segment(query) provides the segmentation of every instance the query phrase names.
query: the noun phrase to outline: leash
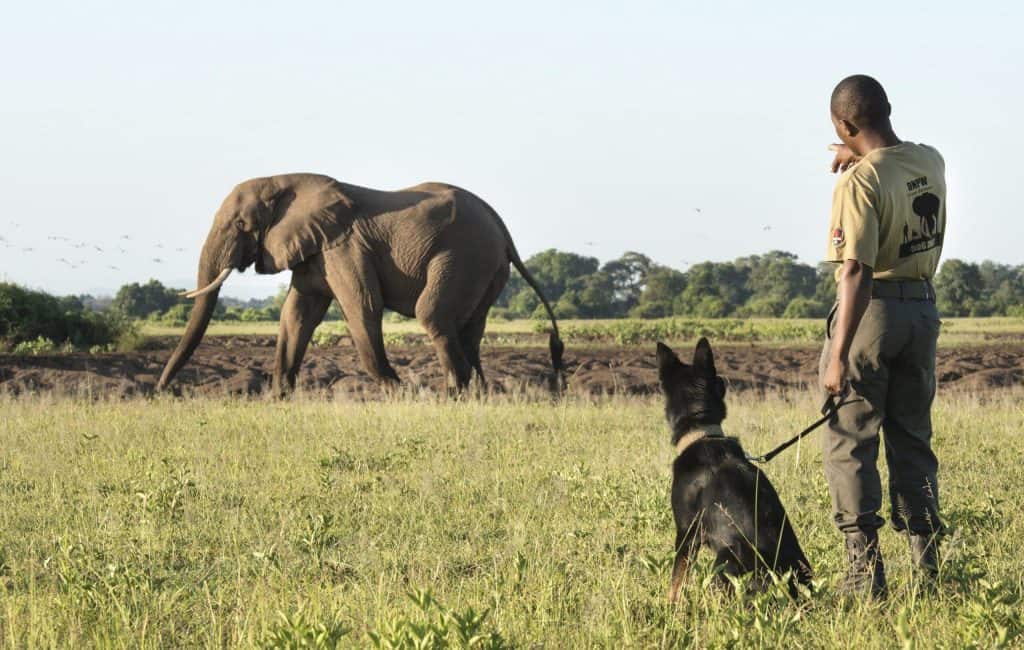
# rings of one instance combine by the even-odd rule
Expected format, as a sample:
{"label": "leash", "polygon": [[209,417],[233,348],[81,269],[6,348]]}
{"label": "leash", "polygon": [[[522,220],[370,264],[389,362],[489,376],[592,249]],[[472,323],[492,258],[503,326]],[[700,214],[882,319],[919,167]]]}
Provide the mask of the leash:
{"label": "leash", "polygon": [[837,403],[835,395],[829,395],[821,409],[823,416],[795,436],[768,452],[760,456],[754,456],[746,455],[747,460],[757,463],[767,463],[779,454],[830,420],[841,408],[854,403],[863,402],[863,398],[849,400],[841,399]]}

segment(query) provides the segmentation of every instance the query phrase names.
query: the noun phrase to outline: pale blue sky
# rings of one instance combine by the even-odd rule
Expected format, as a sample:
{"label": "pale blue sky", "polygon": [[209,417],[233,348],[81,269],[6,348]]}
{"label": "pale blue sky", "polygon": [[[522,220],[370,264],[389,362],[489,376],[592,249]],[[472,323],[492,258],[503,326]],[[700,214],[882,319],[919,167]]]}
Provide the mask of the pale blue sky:
{"label": "pale blue sky", "polygon": [[[428,180],[453,182],[479,194],[503,215],[524,257],[551,246],[608,259],[635,249],[669,265],[786,249],[813,263],[824,253],[832,183],[826,146],[834,137],[826,109],[832,86],[847,73],[872,73],[888,88],[900,137],[937,146],[947,159],[950,222],[945,256],[1023,263],[1020,161],[1024,140],[1017,124],[1024,115],[1024,11],[1020,3],[958,2],[630,2],[618,3],[344,2],[22,2],[6,8],[0,32],[0,186],[4,207],[0,224],[0,278],[59,293],[109,293],[124,283],[154,277],[174,286],[193,286],[198,252],[218,203],[236,182],[253,176],[310,170],[371,187],[397,188]],[[259,278],[251,271],[228,280],[225,295],[265,295],[287,280],[286,274]],[[89,244],[79,249],[53,235]]]}

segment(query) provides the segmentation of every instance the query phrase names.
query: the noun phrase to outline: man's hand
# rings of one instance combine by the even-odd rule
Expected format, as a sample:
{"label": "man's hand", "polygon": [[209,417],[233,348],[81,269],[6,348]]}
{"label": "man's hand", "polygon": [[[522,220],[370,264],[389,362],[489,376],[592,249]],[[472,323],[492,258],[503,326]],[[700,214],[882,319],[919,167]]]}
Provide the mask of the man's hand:
{"label": "man's hand", "polygon": [[829,394],[837,396],[842,394],[846,387],[848,367],[848,362],[841,358],[833,356],[828,365],[823,378],[823,383],[824,387]]}
{"label": "man's hand", "polygon": [[834,319],[829,351],[829,363],[821,380],[823,386],[831,395],[839,395],[845,387],[848,374],[850,349],[857,330],[871,299],[873,279],[873,269],[869,266],[849,258],[840,267],[837,291],[838,305]]}
{"label": "man's hand", "polygon": [[843,144],[829,144],[828,150],[835,152],[835,156],[832,162],[831,167],[832,173],[842,172],[848,169],[859,161],[861,157],[855,154],[850,148]]}

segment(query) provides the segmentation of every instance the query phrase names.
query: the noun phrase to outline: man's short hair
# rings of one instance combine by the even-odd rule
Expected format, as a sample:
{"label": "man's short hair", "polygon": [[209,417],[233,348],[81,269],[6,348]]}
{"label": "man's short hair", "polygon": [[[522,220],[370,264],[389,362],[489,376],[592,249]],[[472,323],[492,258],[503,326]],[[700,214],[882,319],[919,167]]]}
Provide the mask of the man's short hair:
{"label": "man's short hair", "polygon": [[885,90],[878,81],[868,75],[853,75],[842,80],[835,88],[831,97],[831,112],[838,118],[846,120],[859,127],[877,127],[885,124],[890,114],[890,106]]}

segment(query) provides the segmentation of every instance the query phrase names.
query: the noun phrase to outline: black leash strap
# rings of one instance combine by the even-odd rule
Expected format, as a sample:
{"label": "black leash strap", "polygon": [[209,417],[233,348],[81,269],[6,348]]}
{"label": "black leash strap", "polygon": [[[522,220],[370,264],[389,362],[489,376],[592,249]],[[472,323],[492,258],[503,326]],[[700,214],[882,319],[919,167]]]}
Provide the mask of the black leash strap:
{"label": "black leash strap", "polygon": [[836,396],[829,395],[824,404],[821,410],[823,417],[813,423],[795,436],[763,455],[759,456],[747,456],[747,460],[758,463],[766,463],[770,461],[779,454],[830,420],[836,413],[841,408],[851,404],[864,401],[863,398],[836,401]]}

